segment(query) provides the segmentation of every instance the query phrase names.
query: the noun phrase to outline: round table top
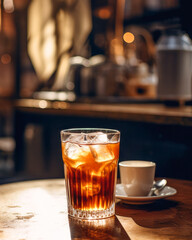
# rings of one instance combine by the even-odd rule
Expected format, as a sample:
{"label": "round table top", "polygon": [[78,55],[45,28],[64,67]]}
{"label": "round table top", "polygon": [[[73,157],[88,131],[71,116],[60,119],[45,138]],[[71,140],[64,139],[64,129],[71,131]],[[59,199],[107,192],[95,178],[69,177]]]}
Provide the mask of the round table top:
{"label": "round table top", "polygon": [[0,186],[0,239],[3,240],[51,240],[55,239],[59,240],[78,239],[120,239],[143,240],[171,240],[169,239],[180,240],[191,239],[192,235],[192,181],[168,179],[168,185],[177,189],[177,194],[168,198],[159,200],[151,204],[143,205],[132,205],[126,204],[120,201],[116,202],[116,216],[114,217],[102,220],[86,221],[78,220],[68,217],[67,210],[67,203],[64,179],[53,179],[49,180],[38,180],[14,183],[6,184]]}

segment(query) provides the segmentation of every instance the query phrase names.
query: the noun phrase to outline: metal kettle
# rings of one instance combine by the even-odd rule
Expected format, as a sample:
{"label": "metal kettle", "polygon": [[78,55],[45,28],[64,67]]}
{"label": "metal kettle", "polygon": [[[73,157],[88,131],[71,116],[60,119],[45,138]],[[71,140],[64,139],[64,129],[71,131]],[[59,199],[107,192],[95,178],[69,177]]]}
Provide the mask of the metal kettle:
{"label": "metal kettle", "polygon": [[192,84],[191,80],[192,78],[192,47],[191,40],[188,35],[180,30],[176,29],[169,29],[162,35],[157,44],[157,64],[158,80],[157,95],[159,99],[166,100],[190,100],[192,97]]}

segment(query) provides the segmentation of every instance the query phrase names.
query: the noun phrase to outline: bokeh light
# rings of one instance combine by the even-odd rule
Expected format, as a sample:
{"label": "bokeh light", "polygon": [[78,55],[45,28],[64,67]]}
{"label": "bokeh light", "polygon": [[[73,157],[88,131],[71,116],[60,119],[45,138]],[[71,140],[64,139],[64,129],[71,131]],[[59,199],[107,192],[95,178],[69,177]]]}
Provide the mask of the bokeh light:
{"label": "bokeh light", "polygon": [[127,43],[132,43],[134,41],[135,37],[131,32],[126,32],[123,36],[123,40]]}

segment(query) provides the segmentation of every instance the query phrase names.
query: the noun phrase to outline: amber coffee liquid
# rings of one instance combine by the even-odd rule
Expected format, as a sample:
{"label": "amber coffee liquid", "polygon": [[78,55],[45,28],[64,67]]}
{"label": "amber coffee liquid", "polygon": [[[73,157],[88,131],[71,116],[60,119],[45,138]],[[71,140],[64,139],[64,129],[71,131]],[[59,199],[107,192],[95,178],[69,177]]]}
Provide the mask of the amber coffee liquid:
{"label": "amber coffee liquid", "polygon": [[63,159],[65,166],[65,175],[67,180],[66,184],[68,191],[68,201],[73,208],[86,211],[96,210],[104,210],[110,208],[110,207],[114,201],[114,185],[116,182],[116,173],[117,163],[119,156],[119,143],[95,144],[82,144],[80,145],[68,142],[62,142],[62,153]]}

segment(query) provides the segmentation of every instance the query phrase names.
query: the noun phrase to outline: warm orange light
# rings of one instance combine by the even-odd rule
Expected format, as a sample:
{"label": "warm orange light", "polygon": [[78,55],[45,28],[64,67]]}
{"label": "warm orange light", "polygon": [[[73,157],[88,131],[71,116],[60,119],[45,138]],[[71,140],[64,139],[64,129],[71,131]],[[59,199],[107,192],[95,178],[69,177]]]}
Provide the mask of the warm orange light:
{"label": "warm orange light", "polygon": [[123,40],[127,43],[132,43],[133,42],[135,38],[133,34],[130,32],[126,32],[123,36]]}
{"label": "warm orange light", "polygon": [[3,54],[1,57],[1,62],[4,64],[9,64],[11,61],[11,56],[8,54]]}
{"label": "warm orange light", "polygon": [[102,19],[109,19],[111,15],[111,13],[110,9],[106,7],[102,7],[102,8],[96,10],[95,13],[96,16]]}

